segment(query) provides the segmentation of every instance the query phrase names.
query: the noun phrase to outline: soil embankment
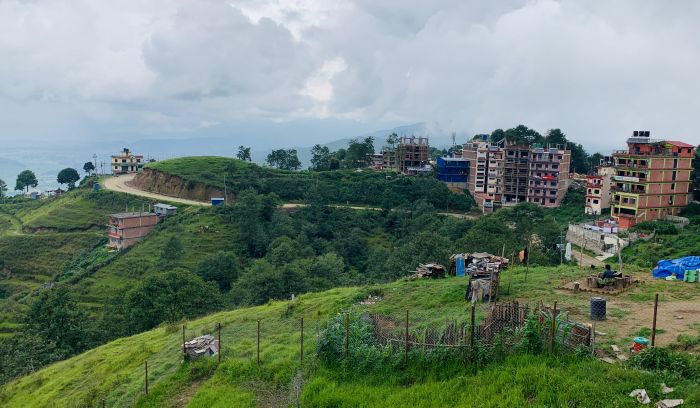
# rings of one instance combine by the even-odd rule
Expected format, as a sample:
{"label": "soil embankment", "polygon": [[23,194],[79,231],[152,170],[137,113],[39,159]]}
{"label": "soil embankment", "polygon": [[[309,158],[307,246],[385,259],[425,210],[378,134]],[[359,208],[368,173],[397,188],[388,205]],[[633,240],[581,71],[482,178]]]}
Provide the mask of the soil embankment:
{"label": "soil embankment", "polygon": [[[139,190],[146,191],[173,197],[201,202],[209,202],[212,197],[223,197],[223,190],[210,186],[204,183],[185,180],[180,177],[165,173],[154,169],[147,168],[125,183],[127,185]],[[227,200],[231,200],[235,197],[230,193]]]}

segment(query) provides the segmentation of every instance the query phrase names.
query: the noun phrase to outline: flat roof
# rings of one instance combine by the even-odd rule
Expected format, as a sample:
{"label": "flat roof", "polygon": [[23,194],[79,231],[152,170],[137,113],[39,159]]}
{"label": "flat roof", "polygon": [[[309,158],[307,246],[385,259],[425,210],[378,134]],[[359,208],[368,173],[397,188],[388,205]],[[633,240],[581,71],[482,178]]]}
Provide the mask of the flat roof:
{"label": "flat roof", "polygon": [[110,217],[122,219],[129,218],[133,218],[145,216],[156,216],[156,214],[151,212],[124,212],[126,213],[121,213],[111,214]]}
{"label": "flat roof", "polygon": [[177,207],[169,204],[161,203],[157,203],[153,206],[156,207],[168,209],[177,209]]}

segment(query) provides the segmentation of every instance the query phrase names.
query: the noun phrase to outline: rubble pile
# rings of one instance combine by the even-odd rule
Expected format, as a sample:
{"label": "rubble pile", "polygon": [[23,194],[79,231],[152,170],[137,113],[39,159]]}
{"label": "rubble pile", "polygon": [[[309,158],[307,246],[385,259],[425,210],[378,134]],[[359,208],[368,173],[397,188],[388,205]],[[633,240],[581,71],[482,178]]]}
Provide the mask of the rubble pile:
{"label": "rubble pile", "polygon": [[211,356],[217,354],[219,351],[219,342],[211,334],[207,334],[193,339],[184,343],[184,351],[188,359],[196,359],[203,356]]}
{"label": "rubble pile", "polygon": [[444,266],[440,264],[432,263],[426,264],[420,264],[413,274],[408,277],[408,280],[413,280],[431,278],[444,278],[446,275],[446,271]]}

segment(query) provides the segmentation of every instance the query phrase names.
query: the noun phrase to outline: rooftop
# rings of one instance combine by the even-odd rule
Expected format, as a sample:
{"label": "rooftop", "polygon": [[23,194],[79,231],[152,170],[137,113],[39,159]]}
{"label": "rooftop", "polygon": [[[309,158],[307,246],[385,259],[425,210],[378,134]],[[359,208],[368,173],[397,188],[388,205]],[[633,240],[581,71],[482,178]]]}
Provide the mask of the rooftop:
{"label": "rooftop", "polygon": [[695,147],[694,145],[683,142],[677,141],[666,141],[666,143],[673,145],[677,147],[686,148],[691,147],[689,148],[693,148]]}
{"label": "rooftop", "polygon": [[124,212],[126,213],[121,213],[111,214],[110,217],[121,219],[132,218],[147,216],[156,216],[156,214],[151,212]]}

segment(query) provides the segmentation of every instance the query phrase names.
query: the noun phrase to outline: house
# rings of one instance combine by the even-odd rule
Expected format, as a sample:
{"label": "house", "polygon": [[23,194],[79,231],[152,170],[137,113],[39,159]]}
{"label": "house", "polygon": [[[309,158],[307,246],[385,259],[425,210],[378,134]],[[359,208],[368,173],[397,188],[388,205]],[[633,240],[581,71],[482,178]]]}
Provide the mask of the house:
{"label": "house", "polygon": [[170,215],[172,215],[176,213],[177,207],[167,204],[162,203],[158,203],[154,205],[154,212],[160,217],[164,217]]}
{"label": "house", "polygon": [[586,176],[585,214],[600,215],[603,210],[610,208],[611,187],[612,179],[615,173],[615,169],[610,163],[606,163],[596,168],[595,174]]}
{"label": "house", "polygon": [[36,200],[41,198],[42,194],[42,192],[38,190],[30,190],[25,193],[24,196],[27,199]]}
{"label": "house", "polygon": [[111,168],[114,175],[140,172],[143,168],[144,162],[142,155],[134,155],[128,148],[124,148],[118,155],[111,156]]}
{"label": "house", "polygon": [[120,250],[129,247],[137,242],[147,235],[155,227],[158,222],[158,218],[157,214],[150,212],[130,212],[126,213],[119,213],[110,215],[108,227],[108,237],[109,239],[108,246]]}
{"label": "house", "polygon": [[619,225],[621,229],[627,229],[640,222],[656,220],[675,215],[690,202],[692,163],[695,152],[695,146],[683,142],[658,139],[650,139],[650,131],[634,131],[633,136],[627,139],[628,149],[613,152],[615,174],[613,178],[611,216]]}
{"label": "house", "polygon": [[469,176],[469,160],[459,157],[437,157],[437,179],[447,184],[451,188],[467,189],[467,184]]}

